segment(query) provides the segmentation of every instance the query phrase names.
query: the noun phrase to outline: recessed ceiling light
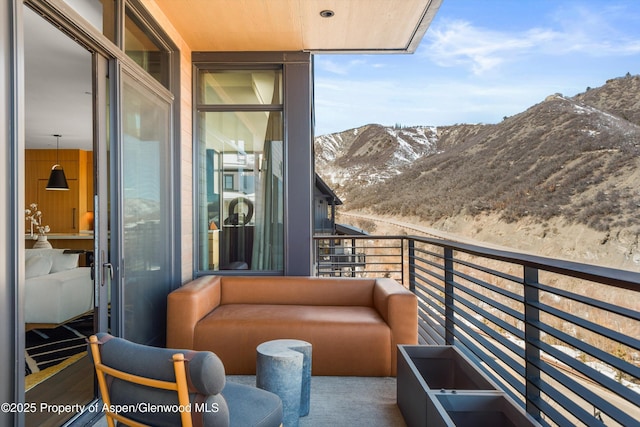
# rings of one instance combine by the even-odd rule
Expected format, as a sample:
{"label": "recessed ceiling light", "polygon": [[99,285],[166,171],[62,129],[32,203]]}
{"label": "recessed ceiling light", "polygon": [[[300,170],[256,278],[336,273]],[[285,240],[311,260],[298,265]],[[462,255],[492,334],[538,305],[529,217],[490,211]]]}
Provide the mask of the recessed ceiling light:
{"label": "recessed ceiling light", "polygon": [[330,10],[323,10],[320,12],[320,16],[324,18],[329,18],[334,16],[335,15],[334,11]]}

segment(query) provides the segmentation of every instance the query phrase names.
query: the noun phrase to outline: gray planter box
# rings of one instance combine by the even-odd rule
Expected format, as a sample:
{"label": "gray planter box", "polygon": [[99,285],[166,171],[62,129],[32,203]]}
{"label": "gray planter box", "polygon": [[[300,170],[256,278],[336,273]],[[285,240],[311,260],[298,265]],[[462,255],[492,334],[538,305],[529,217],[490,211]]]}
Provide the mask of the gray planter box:
{"label": "gray planter box", "polygon": [[502,392],[482,394],[470,392],[450,393],[433,393],[429,402],[430,407],[428,411],[429,415],[428,425],[436,427],[472,427],[481,426],[504,427],[516,427],[539,426],[522,408],[518,406]]}
{"label": "gray planter box", "polygon": [[474,364],[454,346],[398,346],[398,364],[402,361],[413,374],[424,380],[425,387],[429,390],[486,390],[495,391],[500,389],[492,380],[476,368]]}
{"label": "gray planter box", "polygon": [[408,427],[422,427],[427,426],[429,393],[434,391],[451,390],[497,391],[498,389],[492,381],[477,369],[468,359],[453,346],[417,346],[399,345],[397,361],[397,403]]}
{"label": "gray planter box", "polygon": [[518,426],[539,425],[501,391],[499,387],[454,346],[407,346],[399,345],[397,361],[397,403],[408,427],[472,426],[486,425],[497,426]]}

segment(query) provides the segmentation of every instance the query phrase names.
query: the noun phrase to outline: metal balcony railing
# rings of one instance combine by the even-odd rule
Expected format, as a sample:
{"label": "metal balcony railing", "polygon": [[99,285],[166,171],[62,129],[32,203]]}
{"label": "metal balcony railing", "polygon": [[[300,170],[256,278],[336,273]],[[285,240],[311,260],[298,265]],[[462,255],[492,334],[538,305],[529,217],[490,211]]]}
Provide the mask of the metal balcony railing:
{"label": "metal balcony railing", "polygon": [[317,236],[315,240],[317,276],[394,277],[417,295],[419,307],[419,339],[421,344],[456,345],[543,425],[571,426],[575,425],[640,426],[640,273],[613,269],[428,238],[407,236]]}

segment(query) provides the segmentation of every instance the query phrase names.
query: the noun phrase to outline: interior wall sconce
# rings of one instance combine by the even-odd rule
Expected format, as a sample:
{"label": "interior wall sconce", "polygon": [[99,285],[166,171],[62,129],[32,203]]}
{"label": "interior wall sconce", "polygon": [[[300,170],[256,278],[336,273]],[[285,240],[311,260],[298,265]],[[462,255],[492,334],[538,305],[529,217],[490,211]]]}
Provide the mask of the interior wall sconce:
{"label": "interior wall sconce", "polygon": [[56,134],[52,135],[56,138],[56,164],[53,165],[47,185],[45,190],[70,190],[62,167],[59,163],[59,139],[62,135]]}

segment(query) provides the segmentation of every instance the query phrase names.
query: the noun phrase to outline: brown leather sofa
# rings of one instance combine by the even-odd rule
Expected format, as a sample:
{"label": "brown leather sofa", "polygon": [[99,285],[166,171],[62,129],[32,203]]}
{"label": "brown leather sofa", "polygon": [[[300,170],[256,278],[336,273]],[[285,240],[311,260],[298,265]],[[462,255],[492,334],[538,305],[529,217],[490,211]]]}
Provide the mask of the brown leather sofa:
{"label": "brown leather sofa", "polygon": [[205,276],[192,281],[168,295],[167,347],[212,351],[220,357],[228,374],[255,374],[256,362],[256,347],[263,342],[276,339],[300,339],[312,343],[312,375],[365,376],[396,376],[396,345],[401,344],[417,344],[417,300],[415,295],[395,281],[387,278],[371,279],[288,277]]}

